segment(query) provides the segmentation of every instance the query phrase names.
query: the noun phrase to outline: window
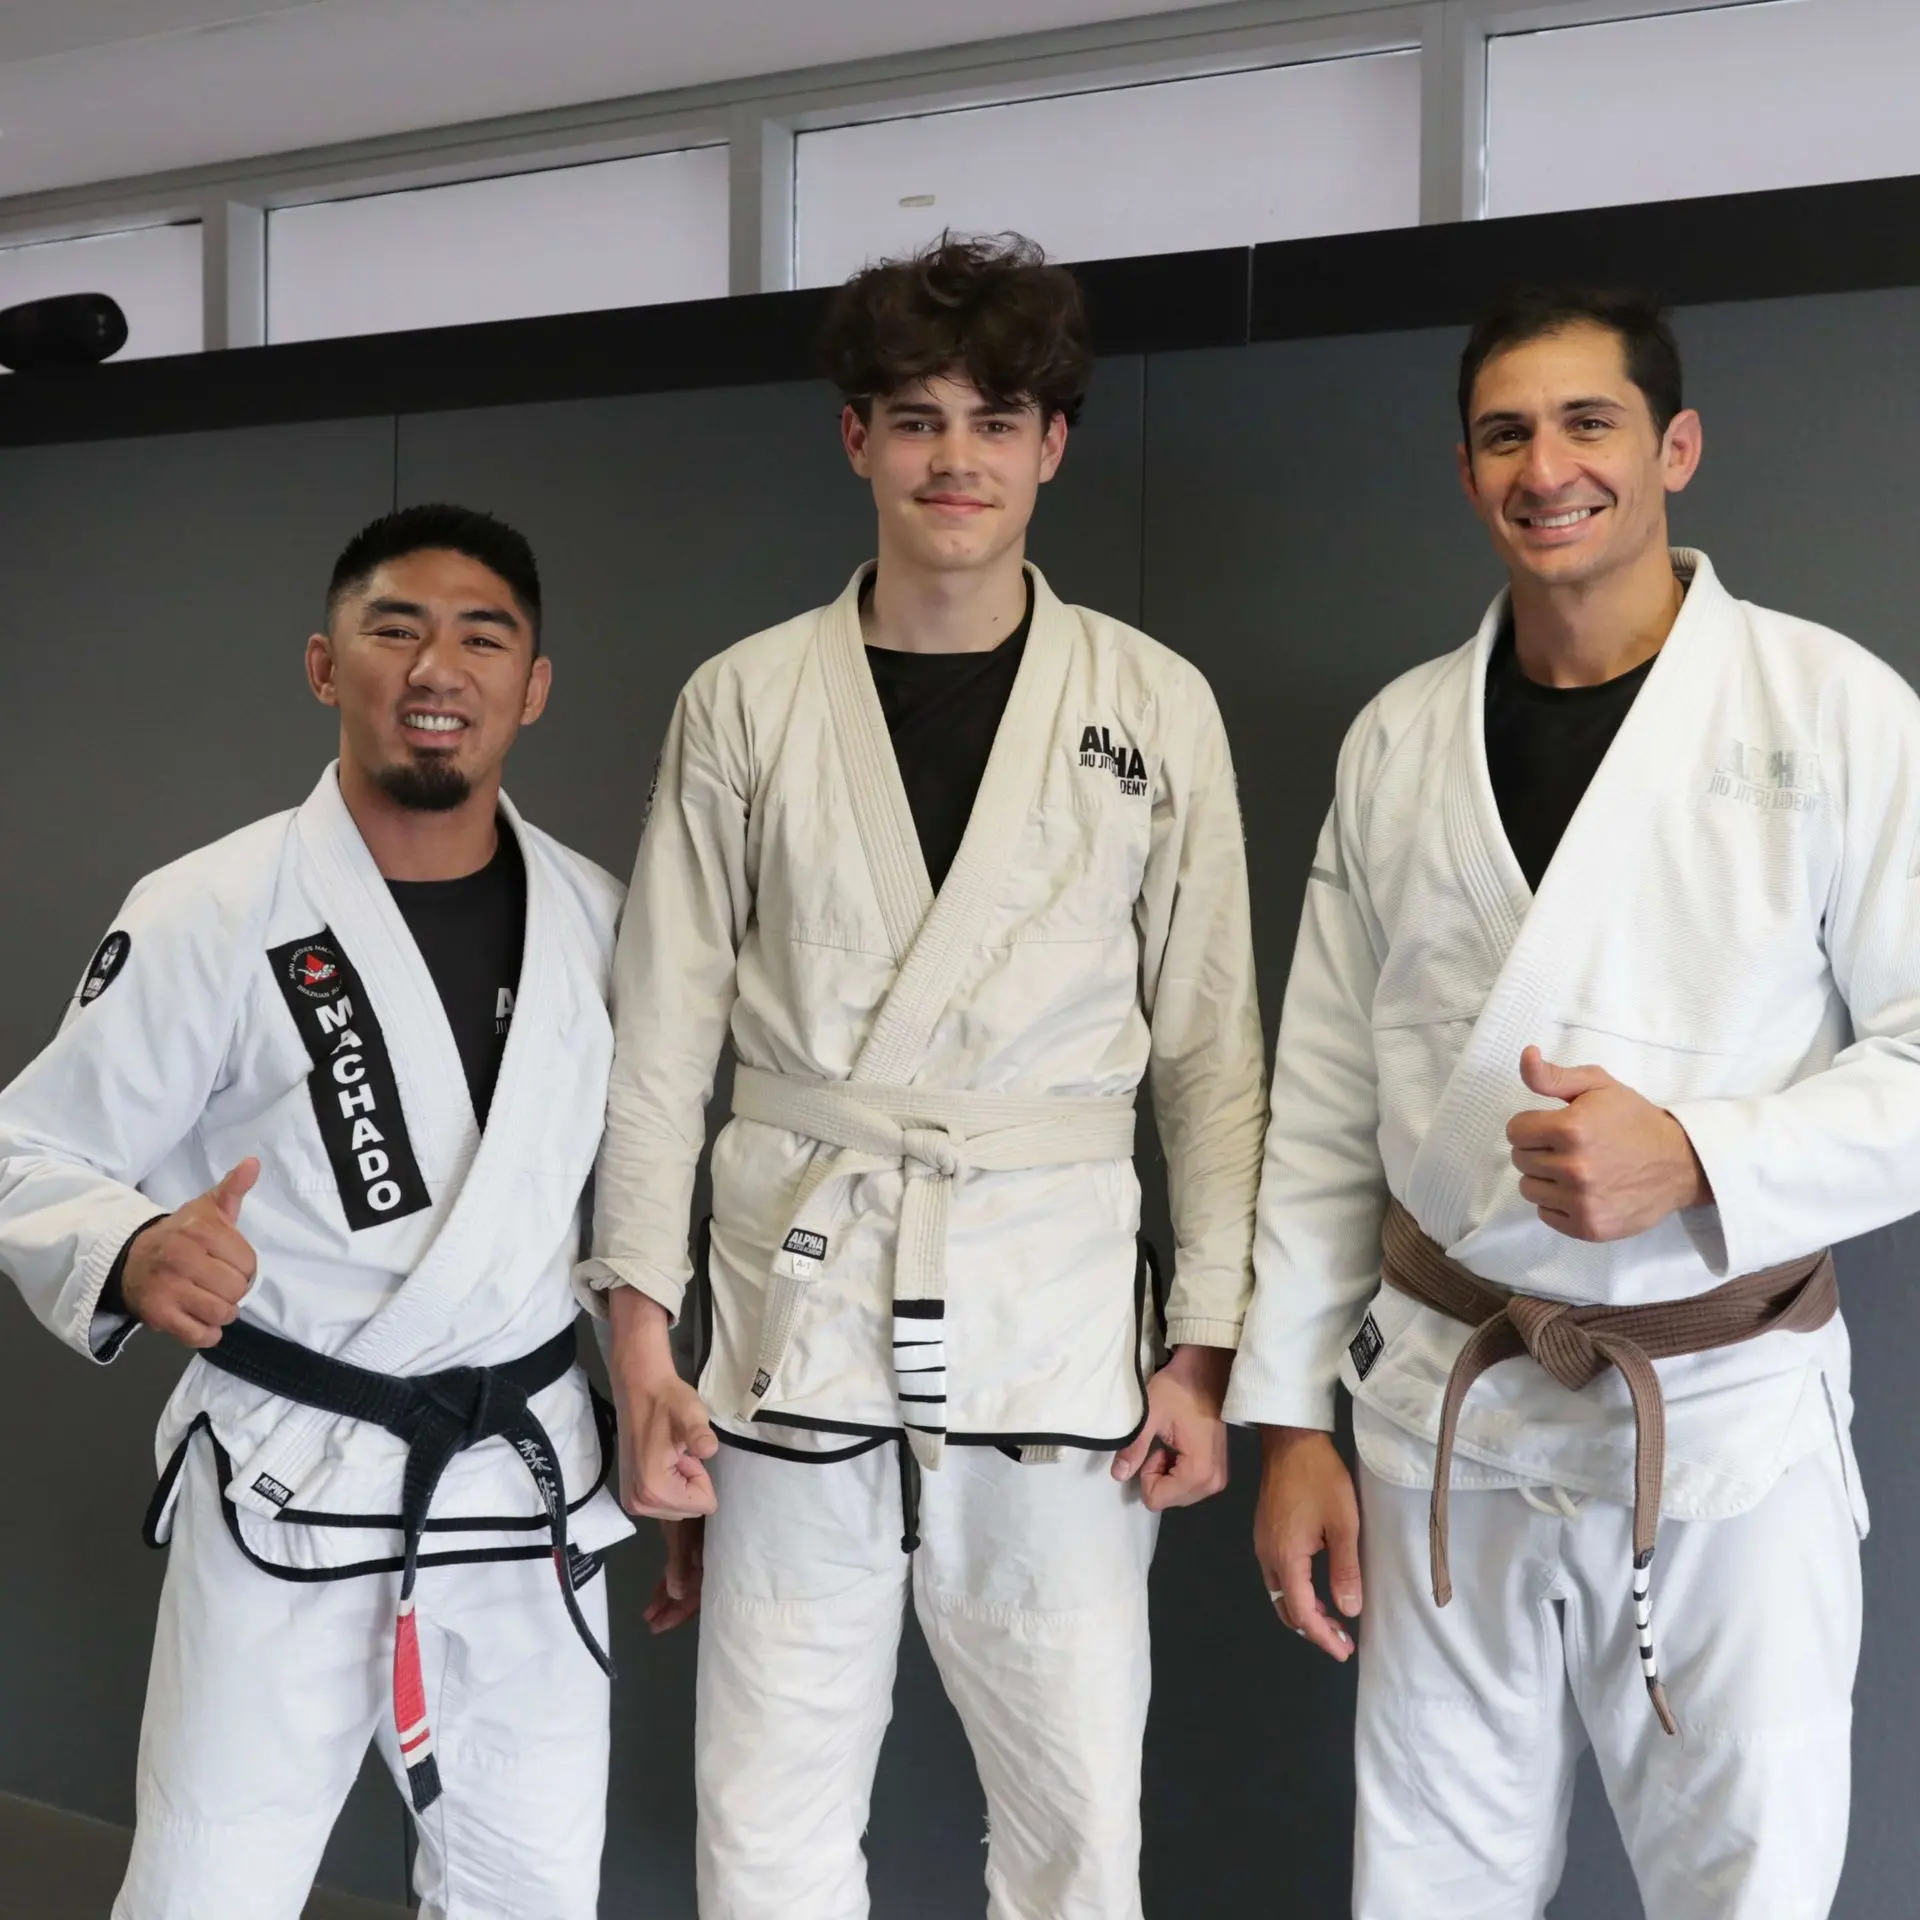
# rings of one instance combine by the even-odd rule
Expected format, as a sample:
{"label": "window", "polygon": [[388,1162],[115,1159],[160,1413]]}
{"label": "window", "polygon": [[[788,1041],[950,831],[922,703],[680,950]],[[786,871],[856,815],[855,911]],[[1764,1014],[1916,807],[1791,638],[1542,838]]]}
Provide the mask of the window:
{"label": "window", "polygon": [[1488,49],[1488,213],[1507,215],[1920,172],[1920,114],[1914,106],[1914,76],[1920,72],[1920,8],[1910,0],[1767,0],[1754,4],[1496,38]]}
{"label": "window", "polygon": [[728,149],[710,147],[277,210],[268,219],[268,338],[287,341],[720,296],[728,291]]}
{"label": "window", "polygon": [[117,359],[197,352],[203,347],[204,308],[200,227],[185,223],[0,250],[0,308],[61,294],[98,291],[114,298],[127,316],[130,337]]}
{"label": "window", "polygon": [[796,155],[796,276],[801,285],[834,283],[874,258],[908,252],[942,232],[1020,229],[1062,259],[1085,259],[1221,246],[1414,223],[1419,217],[1420,70],[1418,53],[1397,51],[839,127],[800,135]]}

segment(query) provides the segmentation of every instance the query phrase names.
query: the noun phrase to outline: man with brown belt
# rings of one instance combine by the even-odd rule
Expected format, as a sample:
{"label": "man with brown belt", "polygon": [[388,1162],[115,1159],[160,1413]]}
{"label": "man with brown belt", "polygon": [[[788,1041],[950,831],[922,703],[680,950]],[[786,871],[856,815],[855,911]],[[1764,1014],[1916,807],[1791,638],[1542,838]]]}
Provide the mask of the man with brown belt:
{"label": "man with brown belt", "polygon": [[[1385,688],[1351,728],[1312,873],[1278,1043],[1256,1251],[1257,1293],[1233,1377],[1227,1414],[1265,1429],[1256,1547],[1280,1619],[1340,1661],[1362,1607],[1355,1915],[1364,1920],[1538,1920],[1559,1881],[1575,1759],[1591,1741],[1649,1914],[1661,1920],[1814,1920],[1829,1913],[1844,1854],[1864,1506],[1849,1438],[1849,1350],[1827,1245],[1900,1217],[1920,1194],[1920,700],[1893,672],[1839,635],[1732,599],[1703,555],[1668,547],[1667,503],[1698,467],[1702,426],[1682,404],[1678,349],[1654,306],[1635,297],[1550,290],[1511,294],[1475,328],[1461,363],[1462,481],[1510,576],[1474,641]],[[1361,1496],[1330,1441],[1337,1379],[1354,1395]],[[1332,1607],[1314,1591],[1313,1559],[1326,1552]]]}

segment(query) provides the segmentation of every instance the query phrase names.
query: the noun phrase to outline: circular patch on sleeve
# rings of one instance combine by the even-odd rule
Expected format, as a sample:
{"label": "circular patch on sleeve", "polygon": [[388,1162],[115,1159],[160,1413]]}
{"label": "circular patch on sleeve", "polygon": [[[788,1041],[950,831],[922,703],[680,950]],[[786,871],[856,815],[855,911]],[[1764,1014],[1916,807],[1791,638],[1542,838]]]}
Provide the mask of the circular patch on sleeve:
{"label": "circular patch on sleeve", "polygon": [[123,930],[116,930],[109,933],[99,946],[88,968],[78,997],[81,1007],[89,1005],[103,994],[123,969],[131,950],[131,936]]}

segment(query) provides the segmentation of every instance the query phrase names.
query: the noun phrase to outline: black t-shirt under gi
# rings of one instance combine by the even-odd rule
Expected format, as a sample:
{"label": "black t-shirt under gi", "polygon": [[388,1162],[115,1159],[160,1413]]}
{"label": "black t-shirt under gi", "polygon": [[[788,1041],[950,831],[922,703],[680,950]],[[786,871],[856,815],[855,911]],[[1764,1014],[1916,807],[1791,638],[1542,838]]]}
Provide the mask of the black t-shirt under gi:
{"label": "black t-shirt under gi", "polygon": [[1013,633],[991,651],[925,654],[868,646],[866,653],[933,889],[937,892],[957,854],[1023,654],[1033,615],[1033,588],[1029,579],[1026,615]]}
{"label": "black t-shirt under gi", "polygon": [[1531,681],[1520,668],[1510,617],[1496,642],[1488,664],[1483,722],[1488,770],[1504,831],[1530,888],[1537,891],[1563,833],[1653,665],[1654,656],[1628,672],[1598,685],[1558,688]]}
{"label": "black t-shirt under gi", "polygon": [[486,867],[450,881],[388,881],[389,888],[430,973],[453,1032],[478,1124],[485,1126],[508,1035],[521,966],[526,910],[526,872],[515,837],[502,823],[496,853]]}

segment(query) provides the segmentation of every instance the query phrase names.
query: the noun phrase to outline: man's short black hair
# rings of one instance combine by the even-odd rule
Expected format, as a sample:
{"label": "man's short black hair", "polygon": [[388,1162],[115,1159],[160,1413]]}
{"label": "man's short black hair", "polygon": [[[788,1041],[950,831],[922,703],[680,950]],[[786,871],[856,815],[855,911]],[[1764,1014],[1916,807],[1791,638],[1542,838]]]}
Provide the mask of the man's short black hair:
{"label": "man's short black hair", "polygon": [[350,540],[334,565],[327,592],[326,609],[329,626],[341,597],[363,586],[376,569],[389,562],[428,550],[453,551],[486,566],[508,585],[530,623],[534,654],[540,653],[541,591],[539,575],[531,545],[520,532],[486,512],[448,503],[430,503],[401,508],[370,523]]}
{"label": "man's short black hair", "polygon": [[1647,401],[1659,437],[1684,406],[1681,357],[1678,344],[1658,298],[1645,290],[1564,285],[1521,285],[1507,289],[1478,320],[1460,357],[1458,403],[1463,436],[1470,446],[1473,385],[1486,362],[1500,352],[1583,324],[1605,328],[1620,340],[1628,376]]}

